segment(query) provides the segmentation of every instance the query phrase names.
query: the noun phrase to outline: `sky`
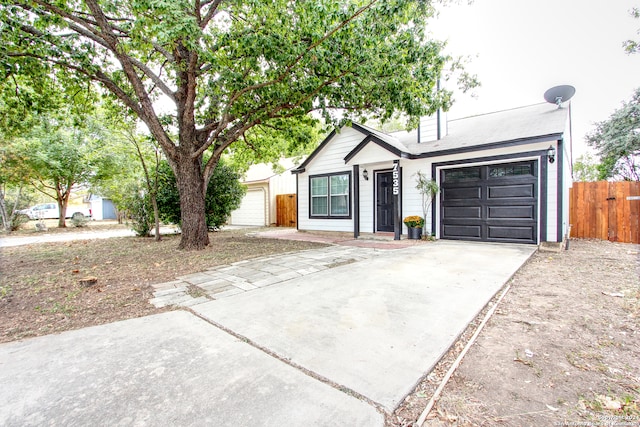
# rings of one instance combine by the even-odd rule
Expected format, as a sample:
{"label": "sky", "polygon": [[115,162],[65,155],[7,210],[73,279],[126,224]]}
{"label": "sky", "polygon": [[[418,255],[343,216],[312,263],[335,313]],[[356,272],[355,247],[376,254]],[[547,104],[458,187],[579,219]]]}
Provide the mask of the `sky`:
{"label": "sky", "polygon": [[622,43],[629,39],[639,40],[640,19],[634,19],[628,12],[634,7],[640,7],[640,0],[476,0],[470,5],[463,0],[459,4],[439,5],[440,14],[429,27],[435,38],[447,41],[446,53],[455,56],[467,56],[471,59],[465,70],[477,75],[482,86],[474,90],[476,97],[465,94],[447,82],[446,87],[453,90],[455,103],[447,115],[451,119],[545,102],[543,96],[544,92],[551,87],[568,84],[576,87],[576,94],[571,100],[574,158],[590,150],[585,142],[584,136],[595,128],[594,123],[605,120],[627,100],[640,85],[640,53],[629,55],[623,50]]}

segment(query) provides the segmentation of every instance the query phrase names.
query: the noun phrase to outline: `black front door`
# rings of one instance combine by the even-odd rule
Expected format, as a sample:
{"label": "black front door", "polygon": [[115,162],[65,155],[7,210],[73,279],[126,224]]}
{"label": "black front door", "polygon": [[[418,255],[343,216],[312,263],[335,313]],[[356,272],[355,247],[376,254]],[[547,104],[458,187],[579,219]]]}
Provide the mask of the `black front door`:
{"label": "black front door", "polygon": [[387,232],[393,232],[394,228],[393,217],[394,219],[393,210],[392,177],[392,172],[381,172],[376,174],[376,231]]}

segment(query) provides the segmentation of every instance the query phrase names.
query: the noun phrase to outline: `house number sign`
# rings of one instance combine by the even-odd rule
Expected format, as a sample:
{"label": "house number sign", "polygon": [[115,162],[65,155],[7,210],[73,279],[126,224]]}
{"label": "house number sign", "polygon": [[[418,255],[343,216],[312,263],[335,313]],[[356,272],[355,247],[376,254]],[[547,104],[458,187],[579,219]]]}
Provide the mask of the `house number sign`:
{"label": "house number sign", "polygon": [[394,161],[392,172],[392,194],[395,196],[399,195],[400,188],[399,181],[399,164],[395,162]]}

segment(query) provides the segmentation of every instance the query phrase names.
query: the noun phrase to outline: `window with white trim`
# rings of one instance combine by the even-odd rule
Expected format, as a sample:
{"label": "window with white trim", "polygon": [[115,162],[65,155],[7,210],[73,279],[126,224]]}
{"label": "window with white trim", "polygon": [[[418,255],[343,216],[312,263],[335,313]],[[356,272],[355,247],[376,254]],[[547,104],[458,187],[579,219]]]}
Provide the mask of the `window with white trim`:
{"label": "window with white trim", "polygon": [[350,218],[350,181],[351,175],[348,171],[342,173],[313,176],[310,177],[310,217],[335,218]]}

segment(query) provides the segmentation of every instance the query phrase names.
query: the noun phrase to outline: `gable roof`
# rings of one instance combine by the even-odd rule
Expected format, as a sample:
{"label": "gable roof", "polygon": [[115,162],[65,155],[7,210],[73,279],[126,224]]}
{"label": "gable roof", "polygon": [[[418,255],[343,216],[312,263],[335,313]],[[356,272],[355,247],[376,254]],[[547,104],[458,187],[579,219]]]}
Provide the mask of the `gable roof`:
{"label": "gable roof", "polygon": [[[345,158],[345,164],[367,145],[372,142],[382,147],[397,157],[413,159],[431,157],[455,153],[531,143],[561,138],[565,131],[569,111],[569,107],[559,108],[554,104],[542,103],[447,121],[447,133],[441,139],[418,143],[418,131],[386,133],[355,122],[351,127],[363,134],[363,139]],[[317,156],[336,134],[333,130],[308,158],[291,173],[302,173],[312,159]]]}
{"label": "gable roof", "polygon": [[447,134],[439,140],[420,143],[416,140],[407,146],[409,152],[418,157],[429,157],[446,154],[452,152],[460,152],[491,148],[500,146],[530,143],[545,140],[561,138],[566,129],[569,108],[559,108],[554,104],[542,103],[533,105],[506,110],[448,121],[447,125],[448,129]]}
{"label": "gable roof", "polygon": [[282,158],[277,163],[277,165],[286,169],[282,172],[278,172],[274,171],[274,164],[260,163],[251,165],[244,175],[241,182],[244,184],[263,182],[267,182],[274,177],[282,174],[294,168],[295,164],[294,160],[290,158]]}

